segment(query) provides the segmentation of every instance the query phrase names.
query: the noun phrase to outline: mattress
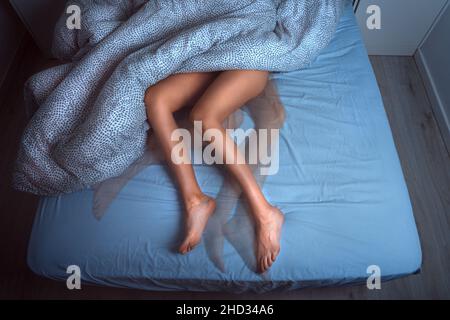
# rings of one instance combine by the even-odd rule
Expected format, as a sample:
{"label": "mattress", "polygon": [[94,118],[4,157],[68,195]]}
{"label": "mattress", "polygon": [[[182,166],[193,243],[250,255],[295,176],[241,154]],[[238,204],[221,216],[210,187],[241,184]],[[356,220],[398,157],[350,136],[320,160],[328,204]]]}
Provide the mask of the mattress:
{"label": "mattress", "polygon": [[[388,280],[417,272],[421,266],[421,248],[408,193],[378,87],[350,5],[348,5],[332,42],[306,70],[272,74],[286,112],[286,121],[280,132],[280,160],[278,173],[266,178],[263,191],[270,202],[280,208],[285,215],[280,256],[267,274],[258,276],[250,267],[241,247],[245,247],[244,238],[237,244],[227,238],[212,242],[214,246],[221,241],[220,258],[211,253],[211,238],[205,237],[196,249],[187,255],[176,254],[183,232],[182,208],[176,188],[164,164],[147,166],[126,184],[99,220],[93,216],[93,189],[65,195],[41,198],[29,243],[28,265],[37,274],[57,280],[67,280],[67,266],[76,265],[80,268],[82,282],[112,286],[159,290],[221,291],[240,292],[244,291],[265,292],[277,289],[287,290],[314,286],[337,285],[366,282],[369,265],[379,267],[382,280]],[[214,166],[196,165],[195,169],[200,185],[207,194],[215,197],[223,184],[223,173]],[[238,207],[230,216],[240,215]]]}

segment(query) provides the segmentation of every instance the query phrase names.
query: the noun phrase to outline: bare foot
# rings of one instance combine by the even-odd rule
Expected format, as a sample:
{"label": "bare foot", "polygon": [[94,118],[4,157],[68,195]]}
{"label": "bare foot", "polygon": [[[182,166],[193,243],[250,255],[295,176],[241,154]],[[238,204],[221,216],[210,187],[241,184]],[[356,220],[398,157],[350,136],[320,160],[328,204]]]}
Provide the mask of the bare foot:
{"label": "bare foot", "polygon": [[280,251],[280,243],[281,231],[284,220],[284,216],[279,209],[273,207],[269,209],[270,211],[269,218],[264,221],[257,221],[256,226],[257,252],[256,256],[258,269],[260,273],[266,272],[274,262]]}
{"label": "bare foot", "polygon": [[209,218],[212,214],[216,208],[216,204],[215,200],[203,194],[201,197],[192,202],[186,206],[186,236],[182,244],[179,248],[179,252],[182,254],[185,254],[189,252],[200,242],[202,235],[207,223]]}

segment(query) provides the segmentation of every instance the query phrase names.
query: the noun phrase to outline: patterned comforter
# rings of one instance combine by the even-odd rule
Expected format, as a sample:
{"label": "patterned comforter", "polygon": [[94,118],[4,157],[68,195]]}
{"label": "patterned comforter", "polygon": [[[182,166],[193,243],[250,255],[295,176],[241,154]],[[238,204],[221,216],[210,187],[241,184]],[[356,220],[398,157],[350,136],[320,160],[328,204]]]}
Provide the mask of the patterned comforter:
{"label": "patterned comforter", "polygon": [[69,3],[78,5],[81,10],[81,29],[69,30],[66,25],[67,14],[62,15],[55,29],[53,53],[65,63],[41,72],[30,78],[25,89],[27,103],[36,110],[23,135],[14,174],[14,185],[17,189],[41,195],[51,195],[76,191],[121,174],[145,152],[148,126],[143,98],[147,88],[172,74],[185,72],[242,69],[268,70],[274,72],[285,72],[306,67],[328,43],[334,33],[345,0],[138,0],[100,1],[78,0]]}

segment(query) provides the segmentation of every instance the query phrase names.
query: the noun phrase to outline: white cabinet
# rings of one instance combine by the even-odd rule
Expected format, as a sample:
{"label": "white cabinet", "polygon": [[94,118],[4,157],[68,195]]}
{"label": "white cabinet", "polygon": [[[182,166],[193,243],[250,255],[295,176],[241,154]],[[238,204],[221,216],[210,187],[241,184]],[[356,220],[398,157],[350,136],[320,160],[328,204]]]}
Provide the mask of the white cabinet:
{"label": "white cabinet", "polygon": [[[448,0],[360,0],[356,15],[360,26],[367,49],[371,55],[405,55],[410,56],[414,54],[425,37]],[[375,5],[379,6],[381,15],[381,28],[370,30],[367,26],[367,19],[371,16],[367,11],[370,5]]]}

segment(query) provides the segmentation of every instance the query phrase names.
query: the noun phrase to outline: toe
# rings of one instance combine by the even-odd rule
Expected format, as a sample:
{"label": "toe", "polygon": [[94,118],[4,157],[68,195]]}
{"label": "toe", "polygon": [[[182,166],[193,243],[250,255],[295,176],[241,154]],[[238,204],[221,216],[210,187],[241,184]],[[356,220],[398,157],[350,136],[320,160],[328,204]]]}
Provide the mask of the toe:
{"label": "toe", "polygon": [[269,269],[272,265],[274,261],[270,255],[267,259],[268,261],[268,267]]}
{"label": "toe", "polygon": [[190,250],[191,252],[191,246],[190,241],[186,240],[185,240],[179,248],[179,252],[182,254],[185,254],[189,252]]}
{"label": "toe", "polygon": [[264,272],[265,272],[267,271],[269,267],[268,262],[268,258],[266,255],[264,258]]}
{"label": "toe", "polygon": [[190,243],[189,247],[188,248],[188,252],[192,251],[195,247],[197,245],[193,243]]}
{"label": "toe", "polygon": [[259,263],[259,267],[260,273],[264,273],[265,271],[264,261],[264,257],[261,257]]}
{"label": "toe", "polygon": [[180,246],[179,251],[179,253],[183,254],[187,253],[187,245],[183,244],[184,245]]}

